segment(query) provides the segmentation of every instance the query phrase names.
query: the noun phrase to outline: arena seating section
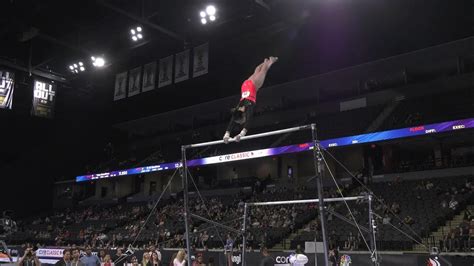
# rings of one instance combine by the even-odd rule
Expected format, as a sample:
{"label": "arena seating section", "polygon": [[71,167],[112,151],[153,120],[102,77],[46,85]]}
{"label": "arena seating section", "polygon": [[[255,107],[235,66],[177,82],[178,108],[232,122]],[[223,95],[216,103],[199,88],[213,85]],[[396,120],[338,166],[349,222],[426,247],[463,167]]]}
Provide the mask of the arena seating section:
{"label": "arena seating section", "polygon": [[[116,204],[109,206],[100,205],[84,207],[73,210],[64,210],[46,214],[35,218],[25,219],[20,222],[20,230],[8,239],[9,243],[37,242],[49,245],[82,244],[86,242],[98,246],[129,244],[133,242],[153,206],[152,202]],[[409,181],[397,180],[390,182],[369,184],[370,189],[384,202],[385,206],[379,202],[374,203],[375,213],[381,217],[388,215],[393,225],[419,241],[457,213],[473,198],[474,191],[465,187],[469,180],[473,185],[473,177],[462,177],[444,179],[440,178],[418,181]],[[314,239],[314,231],[307,232],[302,229],[318,223],[317,208],[316,204],[304,204],[251,208],[249,222],[249,245],[253,248],[258,248],[262,245],[271,247],[283,241],[293,232],[298,232],[296,238],[291,241],[291,249]],[[247,193],[205,198],[205,205],[198,196],[191,198],[190,210],[194,213],[228,225],[237,229],[241,229],[243,202],[315,198],[315,190],[307,188],[288,188],[271,185],[264,189],[255,186],[252,193]],[[181,214],[183,206],[182,200],[171,198],[161,202],[137,240],[136,245],[142,245],[157,241],[162,247],[178,247],[184,244],[183,237],[184,227]],[[378,245],[381,250],[410,250],[414,242],[398,231],[378,218]],[[203,248],[202,233],[206,232],[207,236],[204,246],[208,248],[223,248],[221,239],[225,242],[227,232],[222,229],[218,229],[193,219],[192,226],[192,244],[198,248]],[[332,216],[327,223],[331,243],[343,248],[350,232],[355,236],[359,235],[357,229]],[[350,202],[350,205],[358,222],[367,228],[367,203]],[[360,195],[364,190],[359,187],[348,187],[343,190],[345,195]],[[350,218],[346,208],[341,202],[330,207],[337,212]],[[352,248],[358,250],[366,250],[362,240],[356,237]],[[387,209],[394,203],[398,203],[400,211],[397,217]],[[442,202],[449,203],[453,198],[458,202],[457,208],[442,207]],[[325,191],[326,198],[339,196],[333,188]],[[414,222],[410,225],[401,225],[406,216],[411,216]],[[239,244],[241,239],[235,239]],[[321,239],[319,232],[317,238]]]}

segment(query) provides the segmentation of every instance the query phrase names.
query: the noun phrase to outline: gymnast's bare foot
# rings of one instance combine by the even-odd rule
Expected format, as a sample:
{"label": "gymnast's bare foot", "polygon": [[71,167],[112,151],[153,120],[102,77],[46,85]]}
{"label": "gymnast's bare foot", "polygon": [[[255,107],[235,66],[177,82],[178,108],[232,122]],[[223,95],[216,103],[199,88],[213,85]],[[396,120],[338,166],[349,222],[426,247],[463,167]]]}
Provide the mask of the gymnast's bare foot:
{"label": "gymnast's bare foot", "polygon": [[272,57],[268,57],[270,58],[268,59],[270,63],[270,65],[278,61],[278,57],[270,56]]}

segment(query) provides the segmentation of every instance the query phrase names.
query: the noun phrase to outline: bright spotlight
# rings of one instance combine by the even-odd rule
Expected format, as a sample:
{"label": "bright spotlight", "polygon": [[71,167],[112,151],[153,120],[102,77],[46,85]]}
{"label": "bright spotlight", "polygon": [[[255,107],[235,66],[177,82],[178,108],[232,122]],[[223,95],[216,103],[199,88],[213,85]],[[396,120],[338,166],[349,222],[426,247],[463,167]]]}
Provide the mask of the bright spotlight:
{"label": "bright spotlight", "polygon": [[85,69],[82,65],[80,68],[81,71],[85,71]]}
{"label": "bright spotlight", "polygon": [[134,42],[138,41],[138,40],[143,38],[142,30],[143,32],[143,30],[141,26],[137,26],[136,28],[130,30],[131,34],[131,38]]}
{"label": "bright spotlight", "polygon": [[215,21],[216,19],[216,17],[212,15],[212,16],[209,17],[210,21]]}
{"label": "bright spotlight", "polygon": [[83,63],[81,62],[77,63],[80,65],[78,66],[83,66]]}
{"label": "bright spotlight", "polygon": [[98,57],[94,60],[93,65],[96,67],[103,67],[105,65],[105,61],[102,57]]}
{"label": "bright spotlight", "polygon": [[205,18],[206,16],[206,12],[202,11],[200,13],[201,18]]}
{"label": "bright spotlight", "polygon": [[202,18],[201,21],[202,24],[206,24],[207,22],[208,21],[204,18]]}
{"label": "bright spotlight", "polygon": [[216,8],[212,5],[210,5],[206,7],[206,13],[210,16],[214,16],[216,13]]}
{"label": "bright spotlight", "polygon": [[73,64],[74,68],[77,68],[79,66],[77,64]]}
{"label": "bright spotlight", "polygon": [[69,67],[70,70],[74,70],[74,68],[71,64]]}
{"label": "bright spotlight", "polygon": [[93,55],[91,58],[92,61],[95,61],[96,59]]}

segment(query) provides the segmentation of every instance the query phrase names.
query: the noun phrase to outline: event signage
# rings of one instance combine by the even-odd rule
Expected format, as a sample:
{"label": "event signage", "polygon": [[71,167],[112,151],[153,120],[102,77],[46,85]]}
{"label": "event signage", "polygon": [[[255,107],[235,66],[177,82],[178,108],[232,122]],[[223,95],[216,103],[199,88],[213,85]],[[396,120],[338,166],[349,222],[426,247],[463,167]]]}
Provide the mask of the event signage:
{"label": "event signage", "polygon": [[14,89],[14,73],[8,71],[0,70],[0,109],[12,109],[12,105]]}
{"label": "event signage", "polygon": [[[457,265],[473,265],[474,261],[474,256],[444,256],[440,259],[441,256],[432,256],[425,254],[402,253],[400,254],[382,254],[382,264],[385,266],[397,266],[402,265],[425,266],[430,262],[440,266]],[[195,251],[191,254],[193,259],[198,253],[203,257],[203,261],[207,262],[211,257],[214,261],[215,265],[228,265],[229,257],[232,264],[238,266],[242,265],[243,256],[240,252],[226,253],[218,250],[212,251],[213,250],[205,251]],[[371,265],[371,259],[368,252],[350,252],[350,255],[345,252],[341,255],[340,260],[338,265],[343,265],[347,266],[354,265]],[[46,247],[36,251],[36,253],[41,263],[49,265],[57,263],[62,258],[55,255],[62,253],[64,249],[57,247],[50,248]],[[275,252],[269,252],[273,261],[272,266],[291,266],[290,259],[294,252]],[[247,265],[260,265],[264,257],[257,251],[246,252],[245,259]],[[173,256],[177,251],[176,249],[161,249],[162,261],[163,265],[169,265]],[[318,254],[316,264],[314,253],[307,253],[308,262],[302,265],[323,265],[323,254]],[[20,247],[15,247],[10,250],[13,262],[17,262],[24,253],[24,248]],[[143,256],[144,250],[134,250],[124,261],[126,264],[131,266],[130,261],[132,257],[137,257],[140,261]],[[117,250],[103,250],[108,254],[114,256]],[[10,262],[8,258],[4,258],[0,256],[0,262]],[[96,255],[100,252],[95,248],[91,254]],[[84,252],[81,252],[81,256],[84,256]]]}
{"label": "event signage", "polygon": [[45,81],[34,80],[33,98],[32,115],[39,117],[50,118],[50,119],[54,117],[54,111],[56,96],[56,87],[53,83],[43,82]]}
{"label": "event signage", "polygon": [[[401,138],[453,131],[471,128],[474,128],[474,117],[468,119],[458,120],[407,128],[397,129],[357,135],[326,140],[319,142],[323,148],[339,147],[367,143],[397,139]],[[221,163],[279,155],[291,153],[303,152],[313,149],[313,142],[270,148],[236,153],[197,159],[187,161],[188,167],[194,167]],[[136,168],[96,174],[86,175],[76,177],[76,182],[80,182],[106,178],[167,170],[172,170],[181,167],[180,162],[173,162],[150,166]]]}

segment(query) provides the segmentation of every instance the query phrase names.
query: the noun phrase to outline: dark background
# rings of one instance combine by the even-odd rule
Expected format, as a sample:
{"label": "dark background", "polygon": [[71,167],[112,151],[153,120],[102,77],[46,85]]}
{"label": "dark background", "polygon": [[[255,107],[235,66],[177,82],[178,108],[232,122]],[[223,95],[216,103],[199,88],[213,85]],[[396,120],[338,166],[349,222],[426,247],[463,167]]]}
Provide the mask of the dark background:
{"label": "dark background", "polygon": [[[202,26],[199,21],[199,11],[210,2],[185,0],[165,1],[140,1],[110,0],[105,2],[182,36],[182,40],[176,39],[104,6],[100,1],[66,1],[52,0],[36,1],[10,0],[1,2],[0,33],[0,66],[15,72],[17,81],[12,110],[0,110],[2,148],[0,153],[1,201],[3,205],[0,209],[37,210],[50,208],[53,183],[59,179],[73,179],[85,161],[94,159],[100,151],[96,145],[115,136],[111,124],[237,94],[242,81],[252,73],[255,66],[265,57],[274,55],[280,58],[269,74],[266,85],[272,85],[323,73],[471,36],[473,32],[472,1],[406,1],[280,0],[266,1],[272,9],[267,10],[251,0],[229,1],[219,0],[213,1],[218,10],[218,18],[215,23]],[[206,42],[210,44],[210,69],[207,75],[116,102],[112,100],[115,74],[201,44]],[[55,120],[49,120],[31,117],[32,83],[35,77],[23,69],[34,69],[63,78],[66,82],[58,82]],[[109,66],[100,70],[89,67],[87,72],[73,76],[67,69],[68,65],[81,59],[86,60],[93,54],[104,54]],[[128,30],[138,24],[144,28],[144,42],[138,44],[130,42]]]}

